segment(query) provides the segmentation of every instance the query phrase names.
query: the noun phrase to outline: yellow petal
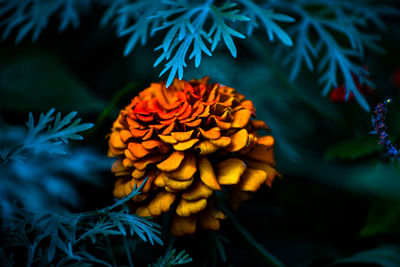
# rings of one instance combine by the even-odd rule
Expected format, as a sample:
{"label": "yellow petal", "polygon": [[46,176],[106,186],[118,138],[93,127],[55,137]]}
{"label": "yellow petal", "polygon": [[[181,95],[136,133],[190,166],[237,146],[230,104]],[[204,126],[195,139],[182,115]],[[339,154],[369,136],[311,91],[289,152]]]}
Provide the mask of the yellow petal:
{"label": "yellow petal", "polygon": [[166,159],[162,162],[156,165],[159,170],[167,172],[173,171],[177,169],[180,165],[184,158],[184,152],[176,151],[175,151]]}
{"label": "yellow petal", "polygon": [[165,187],[165,183],[164,180],[162,176],[162,174],[160,174],[154,179],[153,183],[155,183],[153,184],[159,187]]}
{"label": "yellow petal", "polygon": [[251,115],[251,111],[247,109],[240,109],[233,114],[233,117],[232,128],[242,128],[246,126],[249,122]]}
{"label": "yellow petal", "polygon": [[224,147],[228,146],[231,142],[231,138],[226,136],[222,136],[219,138],[214,140],[210,140],[211,143],[219,147]]}
{"label": "yellow petal", "polygon": [[115,174],[113,175],[120,176],[129,175],[130,173],[129,169],[123,166],[122,161],[123,160],[118,160],[114,162],[111,168],[111,171]]}
{"label": "yellow petal", "polygon": [[244,172],[246,169],[246,165],[242,160],[235,158],[231,158],[224,161],[223,161],[217,165],[217,177],[219,184],[224,185],[229,185],[236,184],[240,181],[240,177]]}
{"label": "yellow petal", "polygon": [[196,138],[192,139],[187,141],[181,142],[173,145],[173,148],[178,151],[183,151],[189,149],[200,140]]}
{"label": "yellow petal", "polygon": [[108,151],[109,153],[108,154],[113,157],[120,155],[124,153],[124,150],[122,149],[118,149],[113,147],[110,143],[110,140],[109,142],[109,151]]}
{"label": "yellow petal", "polygon": [[114,187],[113,193],[114,197],[115,197],[119,199],[123,198],[125,196],[124,189],[124,185],[123,181],[126,179],[120,178],[115,182]]}
{"label": "yellow petal", "polygon": [[167,186],[172,189],[177,191],[181,191],[186,189],[191,185],[193,181],[193,177],[190,179],[186,181],[179,181],[169,178],[164,172],[162,176],[166,185]]}
{"label": "yellow petal", "polygon": [[198,150],[200,155],[205,155],[213,153],[218,150],[218,146],[214,145],[211,141],[207,140],[203,140],[197,145],[196,145],[195,149]]}
{"label": "yellow petal", "polygon": [[221,190],[221,188],[218,182],[213,168],[209,160],[205,157],[199,157],[199,163],[198,165],[200,176],[201,181],[210,188],[214,190]]}
{"label": "yellow petal", "polygon": [[205,137],[207,139],[216,139],[220,137],[221,135],[220,129],[217,126],[206,131],[201,128],[198,128],[204,138]]}
{"label": "yellow petal", "polygon": [[150,164],[157,163],[161,161],[165,158],[165,155],[150,155],[146,157],[137,161],[134,161],[133,164],[134,167],[139,170],[145,170],[148,165]]}
{"label": "yellow petal", "polygon": [[207,204],[207,200],[206,199],[202,199],[195,201],[188,201],[184,199],[181,199],[176,209],[176,213],[180,216],[182,217],[186,217],[199,212],[205,208]]}
{"label": "yellow petal", "polygon": [[264,171],[259,169],[255,169],[247,168],[242,177],[239,184],[239,188],[244,191],[250,191],[255,192],[259,189],[261,185],[265,183],[267,177],[267,173]]}
{"label": "yellow petal", "polygon": [[167,186],[164,187],[164,188],[167,192],[174,193],[175,194],[181,192],[179,190],[175,190]]}
{"label": "yellow petal", "polygon": [[267,176],[265,183],[270,187],[272,186],[272,182],[273,182],[275,178],[278,173],[270,164],[255,160],[247,159],[246,158],[246,163],[249,168],[258,169],[262,170],[262,171],[266,172]]}
{"label": "yellow petal", "polygon": [[233,152],[238,151],[246,147],[246,146],[248,142],[248,133],[246,129],[242,129],[240,130],[231,136],[231,141],[230,145],[225,148],[226,151]]}
{"label": "yellow petal", "polygon": [[207,208],[199,217],[199,222],[202,228],[216,231],[220,229],[220,219],[225,219],[226,215],[220,211],[218,210]]}
{"label": "yellow petal", "polygon": [[196,230],[196,225],[197,219],[195,216],[185,217],[181,217],[177,215],[175,215],[172,222],[171,229],[171,233],[175,236],[182,236],[186,234],[193,234]]}
{"label": "yellow petal", "polygon": [[151,217],[151,215],[147,207],[140,207],[136,209],[136,213],[138,216],[145,217]]}
{"label": "yellow petal", "polygon": [[175,201],[176,197],[176,194],[163,191],[161,191],[152,199],[148,206],[149,213],[153,216],[158,216],[166,212],[170,209],[171,204]]}
{"label": "yellow petal", "polygon": [[111,145],[115,148],[119,149],[123,149],[127,146],[126,145],[121,139],[120,135],[118,131],[115,131],[111,133],[109,143]]}
{"label": "yellow petal", "polygon": [[178,168],[174,171],[167,173],[167,176],[172,179],[176,180],[183,181],[190,179],[191,179],[197,170],[196,165],[196,157],[191,153],[186,153],[184,159]]}
{"label": "yellow petal", "polygon": [[194,130],[190,130],[192,131],[180,132],[171,132],[171,136],[178,141],[181,142],[189,140],[192,135]]}
{"label": "yellow petal", "polygon": [[167,135],[158,135],[161,140],[166,143],[171,144],[176,144],[177,142],[177,140],[171,136]]}
{"label": "yellow petal", "polygon": [[274,138],[271,136],[261,136],[263,137],[258,137],[257,142],[257,144],[264,145],[268,147],[272,147],[274,144]]}
{"label": "yellow petal", "polygon": [[141,170],[135,169],[132,173],[132,175],[131,173],[132,178],[137,179],[141,178],[145,174],[145,170]]}
{"label": "yellow petal", "polygon": [[193,201],[198,200],[202,198],[208,198],[213,194],[213,190],[211,189],[207,186],[200,180],[198,180],[192,187],[185,191],[186,192],[182,194],[182,198],[186,200]]}

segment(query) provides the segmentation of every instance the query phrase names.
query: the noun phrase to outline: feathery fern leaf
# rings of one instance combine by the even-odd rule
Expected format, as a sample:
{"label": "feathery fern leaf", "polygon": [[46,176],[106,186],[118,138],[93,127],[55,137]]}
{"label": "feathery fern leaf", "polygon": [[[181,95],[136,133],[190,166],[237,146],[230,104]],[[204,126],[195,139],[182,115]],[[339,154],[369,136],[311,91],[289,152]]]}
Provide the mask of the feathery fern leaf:
{"label": "feathery fern leaf", "polygon": [[59,27],[59,31],[63,31],[67,26],[72,25],[76,28],[79,24],[79,13],[90,5],[91,0],[56,0],[52,1],[38,0],[2,0],[0,3],[0,16],[7,15],[0,25],[5,27],[2,37],[4,41],[15,28],[19,27],[15,42],[18,43],[23,39],[32,31],[32,41],[36,41],[42,31],[48,24],[53,15],[58,12],[61,21]]}
{"label": "feathery fern leaf", "polygon": [[149,263],[149,267],[169,267],[179,265],[183,265],[192,262],[192,258],[185,252],[185,250],[180,251],[176,256],[175,254],[176,250],[172,249],[166,256],[162,257],[159,258],[156,263],[151,264],[151,266]]}

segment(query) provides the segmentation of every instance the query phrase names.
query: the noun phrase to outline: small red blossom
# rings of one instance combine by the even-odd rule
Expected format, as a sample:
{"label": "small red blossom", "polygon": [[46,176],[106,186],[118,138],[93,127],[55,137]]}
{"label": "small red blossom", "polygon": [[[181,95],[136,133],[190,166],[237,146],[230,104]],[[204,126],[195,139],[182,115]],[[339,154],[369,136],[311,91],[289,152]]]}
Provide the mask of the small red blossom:
{"label": "small red blossom", "polygon": [[[346,99],[346,90],[343,84],[331,90],[330,99],[333,102],[345,102],[349,100],[354,100],[354,95],[351,91],[347,100]],[[361,84],[359,83],[359,79],[353,74],[352,73],[353,79],[358,90],[364,95],[370,94],[373,92],[373,88],[365,84]],[[399,77],[400,79],[400,75],[399,73]]]}

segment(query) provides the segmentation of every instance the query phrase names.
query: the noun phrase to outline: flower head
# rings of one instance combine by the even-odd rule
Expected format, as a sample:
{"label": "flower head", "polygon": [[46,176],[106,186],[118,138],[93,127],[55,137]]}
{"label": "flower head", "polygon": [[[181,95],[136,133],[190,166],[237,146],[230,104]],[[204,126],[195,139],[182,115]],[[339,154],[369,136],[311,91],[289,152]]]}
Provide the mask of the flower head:
{"label": "flower head", "polygon": [[176,79],[168,89],[164,83],[154,83],[133,99],[130,104],[123,109],[113,125],[109,140],[109,156],[119,157],[111,169],[117,178],[114,190],[114,197],[121,198],[129,194],[135,185],[139,186],[148,178],[141,194],[133,198],[135,211],[138,215],[156,217],[174,207],[174,216],[171,229],[174,235],[182,235],[195,232],[197,226],[208,229],[216,230],[220,228],[220,220],[225,218],[224,214],[215,207],[215,192],[225,187],[232,205],[236,206],[242,200],[248,198],[249,193],[257,191],[263,184],[271,185],[276,175],[273,151],[274,139],[271,135],[258,136],[257,129],[269,129],[263,121],[252,119],[255,115],[255,109],[252,102],[232,88],[219,84],[208,84],[208,77],[198,80],[184,81]]}

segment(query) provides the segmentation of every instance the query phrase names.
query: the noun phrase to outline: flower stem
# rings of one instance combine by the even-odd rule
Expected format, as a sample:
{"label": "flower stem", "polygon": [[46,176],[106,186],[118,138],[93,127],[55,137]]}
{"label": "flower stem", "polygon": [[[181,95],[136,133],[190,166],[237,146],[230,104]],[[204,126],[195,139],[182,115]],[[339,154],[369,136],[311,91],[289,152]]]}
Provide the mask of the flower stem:
{"label": "flower stem", "polygon": [[269,266],[280,267],[284,267],[285,265],[277,258],[271,253],[265,249],[262,245],[255,240],[251,235],[239,222],[231,213],[226,211],[226,208],[224,211],[229,217],[233,225],[236,229],[241,235],[249,244],[254,250],[254,251],[258,253],[268,265]]}

